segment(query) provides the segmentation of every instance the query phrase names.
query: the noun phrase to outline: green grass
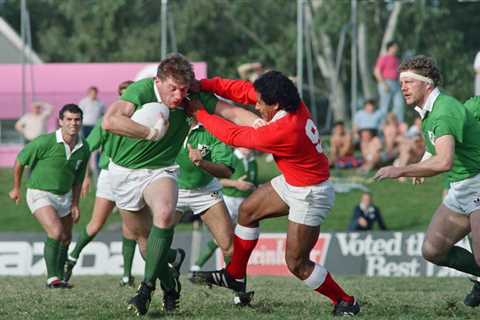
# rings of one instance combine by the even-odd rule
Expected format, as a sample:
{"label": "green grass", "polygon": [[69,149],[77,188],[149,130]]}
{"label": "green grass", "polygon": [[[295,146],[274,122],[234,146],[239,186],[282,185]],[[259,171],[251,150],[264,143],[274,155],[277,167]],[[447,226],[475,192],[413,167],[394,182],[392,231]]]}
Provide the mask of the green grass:
{"label": "green grass", "polygon": [[[421,230],[425,229],[435,209],[441,201],[442,183],[442,177],[434,177],[427,180],[425,184],[417,186],[407,183],[401,184],[395,181],[373,182],[369,179],[361,179],[373,194],[375,203],[380,207],[387,225],[391,230]],[[41,231],[41,227],[31,216],[24,198],[17,207],[7,196],[12,184],[11,169],[0,169],[0,206],[2,210],[0,217],[0,231]],[[349,222],[353,208],[359,200],[362,191],[353,191],[348,193],[337,193],[334,207],[326,221],[322,226],[322,231],[345,231]],[[78,226],[83,226],[89,221],[95,196],[93,188],[86,198],[81,200],[81,218]],[[287,221],[286,217],[264,220],[261,225],[263,232],[282,232],[286,230]],[[273,162],[266,163],[261,156],[259,163],[260,182],[267,181],[278,173]],[[332,177],[350,179],[353,171],[340,171],[336,170],[332,172]],[[120,219],[118,214],[113,214],[108,223],[118,223]],[[190,230],[190,224],[177,226],[178,230]],[[22,195],[25,196],[24,189]]]}
{"label": "green grass", "polygon": [[[231,304],[232,294],[225,289],[193,286],[183,278],[183,288],[180,309],[174,315],[166,316],[161,309],[161,295],[155,292],[147,319],[302,319],[330,319],[331,305],[327,299],[309,289],[299,281],[293,278],[257,277],[249,279],[249,286],[256,292],[251,308],[239,308]],[[118,278],[104,276],[98,277],[74,277],[75,288],[71,290],[53,289],[43,289],[45,277],[0,277],[0,286],[2,290],[2,302],[0,308],[0,319],[134,319],[126,307],[126,302],[135,292],[133,288],[118,289]],[[366,319],[476,319],[480,319],[480,309],[472,309],[463,305],[462,300],[470,288],[469,281],[461,278],[394,278],[338,277],[339,282],[352,294],[356,296],[362,307],[359,319]]]}

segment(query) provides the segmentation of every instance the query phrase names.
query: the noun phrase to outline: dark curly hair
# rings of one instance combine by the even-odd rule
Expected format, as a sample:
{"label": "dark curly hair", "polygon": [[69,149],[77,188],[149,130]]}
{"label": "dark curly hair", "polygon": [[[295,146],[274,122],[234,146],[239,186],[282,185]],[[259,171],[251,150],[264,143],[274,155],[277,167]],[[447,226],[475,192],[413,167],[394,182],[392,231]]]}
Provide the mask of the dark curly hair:
{"label": "dark curly hair", "polygon": [[62,121],[63,120],[65,112],[68,112],[76,114],[80,114],[81,119],[83,119],[83,113],[82,109],[80,109],[78,105],[74,104],[67,104],[63,106],[59,112],[59,117]]}
{"label": "dark curly hair", "polygon": [[289,78],[278,71],[268,71],[259,77],[254,83],[255,90],[260,94],[262,99],[266,104],[271,105],[278,103],[280,108],[288,112],[292,112],[298,109],[301,100],[297,89],[294,83]]}
{"label": "dark curly hair", "polygon": [[433,80],[434,86],[438,86],[441,81],[441,75],[439,70],[432,58],[427,56],[422,55],[418,55],[405,60],[399,65],[399,72],[410,70],[412,70],[421,75],[429,78]]}

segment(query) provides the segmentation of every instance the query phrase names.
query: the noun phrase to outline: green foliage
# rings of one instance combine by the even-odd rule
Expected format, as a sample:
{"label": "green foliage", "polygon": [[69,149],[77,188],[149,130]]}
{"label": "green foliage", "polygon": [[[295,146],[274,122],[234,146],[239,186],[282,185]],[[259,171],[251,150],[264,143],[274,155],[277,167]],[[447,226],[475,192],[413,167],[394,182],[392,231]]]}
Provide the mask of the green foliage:
{"label": "green foliage", "polygon": [[[217,74],[232,77],[237,77],[236,67],[243,62],[259,61],[269,68],[281,70],[287,74],[296,74],[296,1],[286,0],[244,0],[238,1],[216,0],[181,0],[169,2],[169,10],[175,26],[178,50],[194,61],[207,61],[210,75]],[[101,0],[39,0],[27,2],[31,17],[33,46],[46,62],[94,62],[155,61],[160,60],[161,26],[161,0]],[[444,78],[444,86],[447,91],[463,100],[472,95],[473,81],[472,61],[476,52],[480,47],[478,32],[480,28],[480,2],[465,2],[442,0],[420,0],[416,1],[403,1],[395,37],[399,42],[403,55],[423,53],[434,56],[440,65]],[[367,26],[368,58],[372,70],[378,54],[385,27],[393,5],[393,1],[358,1],[358,20]],[[325,32],[331,37],[332,44],[336,50],[341,29],[350,22],[350,1],[312,1],[312,6],[321,5],[315,10],[314,27]],[[15,29],[20,30],[20,0],[0,1],[0,13]],[[347,39],[342,68],[342,78],[348,89],[350,68],[350,43]],[[317,84],[323,83],[316,68],[315,73]]]}

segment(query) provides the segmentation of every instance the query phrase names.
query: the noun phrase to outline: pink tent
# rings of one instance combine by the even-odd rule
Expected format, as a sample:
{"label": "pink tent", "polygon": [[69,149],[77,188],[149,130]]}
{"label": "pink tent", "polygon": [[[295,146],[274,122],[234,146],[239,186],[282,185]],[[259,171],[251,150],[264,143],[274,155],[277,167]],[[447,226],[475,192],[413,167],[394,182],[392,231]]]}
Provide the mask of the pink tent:
{"label": "pink tent", "polygon": [[[81,98],[85,96],[88,87],[95,86],[99,89],[99,97],[107,106],[117,98],[117,92],[118,84],[126,80],[135,80],[153,76],[156,72],[157,63],[56,63],[52,64],[43,64],[27,65],[26,70],[26,91],[27,107],[29,111],[31,100],[47,101],[55,107],[55,114],[50,118],[49,127],[52,131],[55,125],[57,110],[66,103],[78,103]],[[11,119],[18,119],[22,113],[22,66],[18,64],[5,64],[0,66],[0,120]],[[0,166],[11,166],[21,146],[17,145],[0,145]],[[207,69],[206,62],[193,63],[195,74],[198,79],[205,78]]]}

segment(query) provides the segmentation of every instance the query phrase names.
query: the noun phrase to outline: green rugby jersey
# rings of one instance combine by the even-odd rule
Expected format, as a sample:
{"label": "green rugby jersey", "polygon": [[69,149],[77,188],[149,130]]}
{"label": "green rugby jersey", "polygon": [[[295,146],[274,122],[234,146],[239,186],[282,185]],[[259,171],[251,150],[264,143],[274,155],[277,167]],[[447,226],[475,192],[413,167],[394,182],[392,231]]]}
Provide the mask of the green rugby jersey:
{"label": "green rugby jersey", "polygon": [[112,134],[106,131],[102,127],[102,119],[99,119],[94,127],[86,139],[90,152],[92,152],[96,150],[101,149],[99,161],[98,165],[102,169],[108,169],[109,159],[111,151],[112,146],[111,139]]}
{"label": "green rugby jersey", "polygon": [[[235,149],[233,157],[233,163],[234,173],[229,179],[233,180],[237,180],[243,176],[247,176],[244,180],[252,183],[257,186],[258,182],[258,170],[257,163],[254,156],[247,158],[237,150]],[[245,198],[253,192],[252,190],[243,191],[233,187],[223,187],[223,193],[228,196]]]}
{"label": "green rugby jersey", "polygon": [[464,104],[467,110],[469,110],[474,116],[477,121],[480,121],[480,96],[474,96],[467,100]]}
{"label": "green rugby jersey", "polygon": [[[155,169],[173,165],[176,157],[182,146],[184,140],[188,133],[190,126],[190,119],[183,108],[179,106],[175,108],[170,108],[169,123],[169,127],[164,137],[158,141],[151,141],[143,139],[139,139],[116,135],[112,135],[111,159],[115,164],[132,169],[145,168]],[[135,107],[135,111],[140,110],[144,104],[152,102],[161,102],[155,83],[153,78],[140,80],[128,86],[122,95],[120,99],[132,103]],[[192,98],[198,97],[202,102],[209,113],[214,113],[215,107],[218,100],[213,94],[200,92],[202,93],[192,94]]]}
{"label": "green rugby jersey", "polygon": [[[446,174],[450,183],[463,180],[476,175],[480,172],[480,123],[474,118],[473,114],[466,109],[465,106],[454,98],[440,93],[433,103],[430,107],[431,111],[426,114],[422,121],[422,129],[424,136],[427,151],[435,156],[435,140],[440,137],[446,135],[450,135],[454,137],[455,143],[455,152],[452,169]],[[426,106],[427,111],[430,106]]]}
{"label": "green rugby jersey", "polygon": [[177,181],[180,189],[196,189],[207,185],[214,178],[210,174],[193,164],[189,157],[188,144],[192,145],[192,148],[200,150],[203,159],[215,163],[222,163],[229,167],[233,167],[232,162],[233,152],[231,148],[218,140],[208,132],[207,132],[203,126],[199,125],[193,127],[190,131],[176,159],[176,162],[180,168]]}
{"label": "green rugby jersey", "polygon": [[31,174],[27,183],[27,188],[43,190],[60,195],[65,194],[71,190],[73,185],[81,184],[83,180],[90,153],[87,143],[79,140],[70,155],[67,155],[66,148],[70,148],[64,142],[60,129],[55,132],[43,135],[35,139],[25,146],[17,156],[17,160],[20,164],[31,168]]}

